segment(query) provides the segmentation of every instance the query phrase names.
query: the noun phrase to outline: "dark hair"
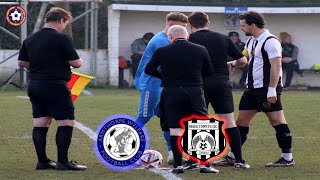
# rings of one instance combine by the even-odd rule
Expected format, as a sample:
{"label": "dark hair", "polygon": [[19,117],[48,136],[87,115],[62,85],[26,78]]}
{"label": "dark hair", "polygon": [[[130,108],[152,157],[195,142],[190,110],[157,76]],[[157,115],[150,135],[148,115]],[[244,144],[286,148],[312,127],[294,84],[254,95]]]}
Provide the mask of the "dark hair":
{"label": "dark hair", "polygon": [[168,14],[167,13],[166,19],[167,23],[169,21],[175,21],[184,23],[188,23],[188,18],[185,14],[178,12],[172,12]]}
{"label": "dark hair", "polygon": [[195,27],[196,28],[201,28],[205,26],[209,21],[209,18],[207,14],[203,12],[195,12],[191,13],[188,17],[188,20],[191,26]]}
{"label": "dark hair", "polygon": [[71,13],[61,8],[57,7],[53,7],[46,13],[45,17],[45,21],[46,23],[50,22],[59,21],[62,19],[65,21],[73,19],[72,18],[72,17]]}
{"label": "dark hair", "polygon": [[259,28],[264,28],[265,24],[265,19],[262,14],[254,11],[247,11],[249,12],[245,12],[239,15],[239,19],[242,20],[246,20],[246,23],[249,25],[254,24]]}
{"label": "dark hair", "polygon": [[151,32],[149,32],[143,35],[143,39],[148,40],[149,40],[155,35]]}

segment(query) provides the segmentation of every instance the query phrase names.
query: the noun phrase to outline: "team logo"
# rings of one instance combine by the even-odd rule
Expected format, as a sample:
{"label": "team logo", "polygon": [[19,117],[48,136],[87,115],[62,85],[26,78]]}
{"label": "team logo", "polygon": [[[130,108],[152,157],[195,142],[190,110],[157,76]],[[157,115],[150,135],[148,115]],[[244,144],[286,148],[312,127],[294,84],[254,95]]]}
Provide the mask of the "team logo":
{"label": "team logo", "polygon": [[101,123],[96,132],[97,134],[97,139],[94,143],[95,151],[100,161],[108,167],[115,170],[127,170],[133,168],[139,163],[136,162],[140,159],[144,152],[148,147],[148,139],[146,131],[138,124],[135,122],[135,118],[127,115],[115,115],[108,118],[102,123]]}
{"label": "team logo", "polygon": [[8,9],[6,15],[6,19],[9,24],[13,26],[19,26],[25,22],[26,18],[26,12],[22,7],[18,6],[12,6],[12,7]]}
{"label": "team logo", "polygon": [[178,142],[180,151],[191,160],[198,162],[201,164],[206,164],[210,162],[214,161],[222,157],[227,152],[228,148],[227,142],[224,133],[222,126],[224,122],[223,120],[219,120],[212,116],[206,117],[208,116],[190,116],[192,117],[185,118],[180,121],[180,125],[184,131],[182,135],[179,138]]}

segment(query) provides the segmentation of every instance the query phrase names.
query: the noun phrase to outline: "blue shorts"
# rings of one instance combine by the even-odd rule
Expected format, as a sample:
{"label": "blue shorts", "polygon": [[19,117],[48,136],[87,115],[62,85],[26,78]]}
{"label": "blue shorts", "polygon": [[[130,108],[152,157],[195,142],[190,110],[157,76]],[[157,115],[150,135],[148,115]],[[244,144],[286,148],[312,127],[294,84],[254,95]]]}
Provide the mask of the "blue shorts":
{"label": "blue shorts", "polygon": [[160,98],[161,94],[161,90],[159,91],[147,91],[144,90],[140,91],[140,100],[138,110],[138,117],[150,117],[156,116],[160,117],[159,106]]}

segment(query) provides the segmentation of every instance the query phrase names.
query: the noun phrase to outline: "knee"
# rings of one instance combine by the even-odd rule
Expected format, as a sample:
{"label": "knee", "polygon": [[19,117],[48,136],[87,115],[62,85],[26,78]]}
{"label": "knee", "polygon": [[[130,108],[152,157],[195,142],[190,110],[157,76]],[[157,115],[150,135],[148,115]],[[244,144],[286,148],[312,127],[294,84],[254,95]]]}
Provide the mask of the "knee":
{"label": "knee", "polygon": [[239,126],[248,127],[250,124],[251,120],[247,118],[242,117],[238,117],[236,121],[236,125]]}
{"label": "knee", "polygon": [[75,123],[75,120],[57,120],[57,125],[60,126],[69,126],[74,127]]}

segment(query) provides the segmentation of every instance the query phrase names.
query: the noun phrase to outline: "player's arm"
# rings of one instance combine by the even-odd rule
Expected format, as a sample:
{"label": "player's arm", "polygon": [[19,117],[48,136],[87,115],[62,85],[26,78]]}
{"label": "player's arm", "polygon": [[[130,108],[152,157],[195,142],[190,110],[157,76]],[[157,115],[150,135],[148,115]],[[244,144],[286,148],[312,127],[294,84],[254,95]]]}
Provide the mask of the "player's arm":
{"label": "player's arm", "polygon": [[234,59],[233,61],[227,63],[233,68],[241,68],[247,64],[247,60],[246,55],[243,54],[230,39],[228,39],[229,44],[228,55]]}
{"label": "player's arm", "polygon": [[80,58],[75,60],[69,61],[67,62],[74,68],[80,68],[82,65],[83,64],[83,60]]}
{"label": "player's arm", "polygon": [[83,62],[83,60],[81,59],[76,51],[72,41],[71,37],[67,36],[65,36],[63,40],[64,41],[61,41],[64,53],[65,58],[70,65],[74,68],[80,68],[82,66]]}
{"label": "player's arm", "polygon": [[267,94],[267,98],[268,102],[273,103],[275,103],[277,100],[277,95],[276,88],[278,84],[280,76],[280,74],[282,66],[281,60],[282,58],[282,48],[280,42],[276,39],[269,39],[265,44],[265,49],[268,54],[269,60],[271,66],[270,71],[270,80]]}
{"label": "player's arm", "polygon": [[20,49],[19,53],[18,62],[18,66],[22,68],[29,68],[30,64],[28,56],[26,46],[24,41]]}
{"label": "player's arm", "polygon": [[161,55],[159,48],[158,51],[157,49],[151,59],[146,66],[145,71],[146,74],[156,77],[160,79],[162,78],[162,75],[160,69],[159,70]]}
{"label": "player's arm", "polygon": [[271,58],[270,61],[271,66],[270,73],[270,80],[267,97],[269,102],[271,103],[275,103],[277,100],[276,92],[276,88],[278,84],[279,79],[279,75],[282,67],[281,62],[281,57],[277,57],[275,58]]}

